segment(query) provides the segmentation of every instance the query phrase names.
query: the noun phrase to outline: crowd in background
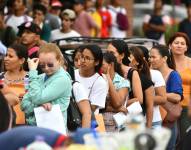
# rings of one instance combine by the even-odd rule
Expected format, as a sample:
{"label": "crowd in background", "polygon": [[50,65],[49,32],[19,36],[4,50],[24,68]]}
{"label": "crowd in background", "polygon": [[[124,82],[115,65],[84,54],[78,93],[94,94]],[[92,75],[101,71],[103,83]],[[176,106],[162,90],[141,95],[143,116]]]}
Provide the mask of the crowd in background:
{"label": "crowd in background", "polygon": [[[191,126],[191,67],[190,48],[191,2],[186,4],[188,17],[180,23],[179,31],[170,36],[169,40],[165,41],[164,33],[170,22],[169,16],[161,14],[163,4],[162,0],[155,0],[153,14],[145,15],[144,20],[143,29],[145,37],[156,40],[160,43],[154,46],[150,49],[144,46],[129,46],[124,40],[116,38],[124,38],[127,37],[128,25],[128,21],[126,9],[122,5],[120,0],[112,0],[106,7],[103,0],[75,0],[71,1],[47,0],[32,1],[32,5],[28,1],[22,0],[11,0],[2,7],[0,13],[0,51],[2,59],[1,64],[0,82],[1,86],[0,101],[0,133],[17,126],[24,125],[36,126],[36,122],[34,112],[35,107],[41,106],[49,112],[54,104],[59,104],[62,112],[66,128],[67,128],[67,109],[70,102],[71,90],[74,96],[82,116],[82,128],[91,128],[91,122],[92,112],[95,114],[102,114],[106,132],[119,132],[118,128],[113,117],[118,112],[128,113],[127,107],[135,102],[139,102],[142,108],[142,113],[145,118],[145,127],[157,130],[164,126],[169,128],[172,134],[167,149],[172,150],[182,146],[180,143],[184,138],[186,131]],[[91,44],[87,45],[83,44],[75,49],[72,58],[72,64],[66,57],[59,47],[65,44],[75,44],[75,41],[62,41],[61,39],[70,37],[95,37],[104,38],[111,37],[115,38],[106,44],[106,49],[105,53],[98,45]],[[170,112],[168,105],[177,106],[181,111],[181,115],[177,118],[169,120],[166,118]],[[53,42],[57,40],[61,40],[57,45]]]}

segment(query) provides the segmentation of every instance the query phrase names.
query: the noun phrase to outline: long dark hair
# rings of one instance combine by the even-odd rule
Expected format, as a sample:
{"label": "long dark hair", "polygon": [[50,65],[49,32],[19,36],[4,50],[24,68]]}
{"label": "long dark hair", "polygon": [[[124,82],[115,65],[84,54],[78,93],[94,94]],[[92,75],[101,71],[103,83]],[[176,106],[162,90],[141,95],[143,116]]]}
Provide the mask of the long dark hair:
{"label": "long dark hair", "polygon": [[91,52],[94,57],[94,60],[99,62],[98,65],[95,66],[95,72],[99,73],[100,71],[100,69],[102,65],[103,58],[103,54],[101,48],[99,46],[95,45],[91,44],[93,45],[87,45],[83,46],[83,48],[82,52],[86,49],[87,49]]}
{"label": "long dark hair", "polygon": [[159,54],[163,57],[167,56],[165,57],[167,57],[167,61],[166,61],[169,68],[174,69],[172,70],[176,70],[176,66],[175,63],[174,58],[168,47],[164,45],[155,45],[157,46],[153,46],[152,49],[154,49],[158,50]]}
{"label": "long dark hair", "polygon": [[114,53],[109,52],[105,52],[104,54],[103,52],[103,59],[109,64],[114,63],[114,67],[115,73],[116,71],[119,75],[123,76],[123,71],[122,73],[121,65],[118,63],[116,57],[112,54]]}
{"label": "long dark hair", "polygon": [[0,124],[0,133],[7,130],[9,126],[11,119],[11,114],[10,109],[8,103],[6,99],[0,90],[0,117],[1,115]]}
{"label": "long dark hair", "polygon": [[113,46],[118,50],[116,51],[120,54],[124,54],[124,59],[123,57],[122,63],[125,65],[129,65],[128,55],[129,57],[128,45],[122,40],[114,40],[109,44],[113,44],[111,45]]}
{"label": "long dark hair", "polygon": [[150,80],[151,78],[149,66],[146,60],[144,59],[144,55],[141,49],[135,46],[134,46],[129,49],[130,53],[134,56],[135,60],[138,62],[137,69],[139,73],[140,75],[140,73],[146,75]]}

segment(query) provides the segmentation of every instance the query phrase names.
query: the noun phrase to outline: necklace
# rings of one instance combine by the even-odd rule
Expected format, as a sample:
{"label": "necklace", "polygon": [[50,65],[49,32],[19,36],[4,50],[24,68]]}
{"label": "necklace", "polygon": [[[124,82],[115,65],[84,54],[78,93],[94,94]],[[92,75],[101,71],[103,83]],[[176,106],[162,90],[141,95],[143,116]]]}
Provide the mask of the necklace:
{"label": "necklace", "polygon": [[4,78],[4,82],[7,84],[11,84],[20,83],[24,81],[24,78],[20,78],[12,80],[13,79],[7,79],[5,76]]}

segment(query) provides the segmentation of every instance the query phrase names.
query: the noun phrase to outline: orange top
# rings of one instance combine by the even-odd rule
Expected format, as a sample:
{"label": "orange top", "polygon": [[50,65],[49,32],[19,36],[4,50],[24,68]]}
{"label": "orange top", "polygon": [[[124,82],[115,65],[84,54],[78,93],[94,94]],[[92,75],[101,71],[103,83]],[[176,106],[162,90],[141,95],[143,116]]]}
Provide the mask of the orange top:
{"label": "orange top", "polygon": [[183,94],[184,98],[181,102],[181,105],[184,106],[188,106],[190,102],[191,98],[191,68],[186,68],[186,69],[180,72],[179,73],[182,79]]}
{"label": "orange top", "polygon": [[[25,115],[23,111],[22,111],[20,107],[20,103],[19,103],[13,107],[14,110],[16,114],[16,124],[25,124]],[[24,83],[12,83],[7,85],[15,94],[19,96],[19,95],[23,94],[22,95],[26,92],[25,91]]]}

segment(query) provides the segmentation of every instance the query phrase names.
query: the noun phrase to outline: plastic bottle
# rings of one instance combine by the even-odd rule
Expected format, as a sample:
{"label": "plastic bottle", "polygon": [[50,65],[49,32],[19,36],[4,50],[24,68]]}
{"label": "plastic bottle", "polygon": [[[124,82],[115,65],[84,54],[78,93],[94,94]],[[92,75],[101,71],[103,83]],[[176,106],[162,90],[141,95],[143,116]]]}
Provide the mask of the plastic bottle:
{"label": "plastic bottle", "polygon": [[42,136],[38,136],[34,139],[36,140],[30,144],[26,147],[26,150],[52,150],[52,148],[45,142],[43,137]]}

